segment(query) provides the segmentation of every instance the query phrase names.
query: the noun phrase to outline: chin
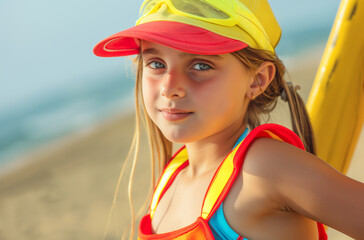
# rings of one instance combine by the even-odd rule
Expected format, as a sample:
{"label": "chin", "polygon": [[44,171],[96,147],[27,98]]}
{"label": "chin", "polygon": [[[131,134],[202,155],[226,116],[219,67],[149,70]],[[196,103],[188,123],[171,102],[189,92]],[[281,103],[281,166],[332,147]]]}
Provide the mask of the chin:
{"label": "chin", "polygon": [[171,134],[167,134],[163,133],[164,136],[170,141],[174,143],[185,144],[189,142],[187,138],[179,135]]}
{"label": "chin", "polygon": [[160,129],[164,136],[170,141],[174,143],[184,144],[196,141],[195,137],[193,136],[192,136],[185,131],[163,131],[163,129]]}

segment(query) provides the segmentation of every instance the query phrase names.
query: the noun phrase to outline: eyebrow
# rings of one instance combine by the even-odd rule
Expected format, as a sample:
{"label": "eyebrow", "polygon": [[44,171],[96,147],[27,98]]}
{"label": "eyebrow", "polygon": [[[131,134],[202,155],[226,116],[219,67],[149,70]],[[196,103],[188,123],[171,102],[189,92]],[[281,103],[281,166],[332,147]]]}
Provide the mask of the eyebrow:
{"label": "eyebrow", "polygon": [[[192,57],[190,56],[196,57],[200,57],[198,56],[205,57],[211,57],[216,59],[221,60],[224,58],[219,55],[207,55],[195,54],[184,52],[179,53],[180,57]],[[157,54],[155,55],[162,54],[157,49],[153,48],[146,48],[148,49],[144,49],[141,54],[143,55],[146,54]]]}
{"label": "eyebrow", "polygon": [[142,55],[145,54],[160,54],[160,53],[157,49],[153,48],[146,48],[148,49],[144,49],[141,53]]}

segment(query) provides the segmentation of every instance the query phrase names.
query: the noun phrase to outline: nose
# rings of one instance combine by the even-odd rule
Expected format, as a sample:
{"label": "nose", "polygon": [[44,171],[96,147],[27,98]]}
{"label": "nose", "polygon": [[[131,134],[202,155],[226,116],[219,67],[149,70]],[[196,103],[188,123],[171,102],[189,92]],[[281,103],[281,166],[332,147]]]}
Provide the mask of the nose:
{"label": "nose", "polygon": [[169,72],[164,75],[163,80],[161,87],[160,94],[164,97],[168,98],[169,99],[174,99],[183,98],[186,94],[183,77],[179,74],[175,72]]}

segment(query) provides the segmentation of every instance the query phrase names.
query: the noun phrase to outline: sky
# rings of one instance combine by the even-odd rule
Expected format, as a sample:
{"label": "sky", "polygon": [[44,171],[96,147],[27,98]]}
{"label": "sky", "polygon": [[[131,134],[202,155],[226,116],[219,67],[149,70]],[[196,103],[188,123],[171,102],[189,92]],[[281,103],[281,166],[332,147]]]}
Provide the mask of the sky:
{"label": "sky", "polygon": [[[125,69],[120,66],[126,62],[125,58],[100,58],[93,55],[92,50],[95,44],[108,36],[134,25],[142,0],[107,0],[103,1],[87,0],[64,0],[60,1],[52,0],[0,0],[0,114],[8,114],[32,101],[40,101],[56,92],[63,91],[73,88],[81,88],[117,73],[122,73]],[[302,0],[298,1],[286,0],[271,0],[270,3],[283,30],[283,34],[297,31],[298,29],[328,24],[332,23],[339,4],[339,0]]]}

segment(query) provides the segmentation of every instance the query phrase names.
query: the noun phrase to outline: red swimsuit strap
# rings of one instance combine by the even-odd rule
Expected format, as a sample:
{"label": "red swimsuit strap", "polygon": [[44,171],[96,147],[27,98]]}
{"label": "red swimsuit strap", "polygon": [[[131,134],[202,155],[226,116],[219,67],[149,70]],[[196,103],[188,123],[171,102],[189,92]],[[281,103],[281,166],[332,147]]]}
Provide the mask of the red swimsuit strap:
{"label": "red swimsuit strap", "polygon": [[263,137],[271,138],[286,142],[304,150],[304,146],[298,136],[290,130],[280,125],[274,124],[264,124],[253,129],[246,137],[225,159],[219,167],[212,180],[206,194],[202,211],[202,217],[209,220],[222,203],[231,188],[243,165],[246,154],[250,146],[255,139]]}
{"label": "red swimsuit strap", "polygon": [[[222,203],[231,188],[243,165],[247,151],[255,139],[265,137],[274,139],[288,143],[301,149],[305,150],[303,143],[295,133],[289,129],[280,125],[274,124],[265,124],[254,128],[238,146],[233,150],[219,167],[214,176],[211,182],[206,194],[202,211],[202,217],[208,220],[211,218]],[[320,240],[327,240],[327,235],[324,227],[321,223],[317,223],[318,227],[319,237]]]}
{"label": "red swimsuit strap", "polygon": [[[296,134],[287,128],[276,124],[264,124],[253,129],[240,144],[231,151],[218,168],[207,190],[201,212],[201,217],[208,221],[213,215],[226,197],[241,169],[243,165],[246,153],[255,139],[263,137],[271,138],[289,143],[303,150],[304,150],[304,146],[302,142]],[[186,148],[182,147],[173,157],[161,175],[153,196],[150,208],[150,217],[152,218],[157,205],[164,194],[172,183],[175,178],[182,169],[188,165],[188,157]],[[323,225],[318,222],[318,227],[320,235],[320,240],[325,240],[327,237]]]}

